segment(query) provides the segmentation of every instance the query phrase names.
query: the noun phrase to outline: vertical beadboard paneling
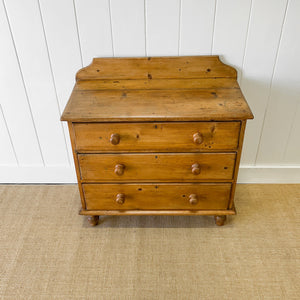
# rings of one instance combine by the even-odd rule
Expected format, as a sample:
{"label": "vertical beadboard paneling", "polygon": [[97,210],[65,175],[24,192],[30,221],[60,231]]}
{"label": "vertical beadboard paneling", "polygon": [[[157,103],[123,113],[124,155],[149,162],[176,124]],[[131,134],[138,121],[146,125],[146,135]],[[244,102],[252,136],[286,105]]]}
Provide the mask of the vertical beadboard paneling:
{"label": "vertical beadboard paneling", "polygon": [[[42,165],[43,163],[36,133],[29,105],[28,104],[27,97],[19,67],[18,61],[10,31],[9,25],[2,0],[0,3],[0,40],[2,41],[0,49],[0,83],[1,97],[0,99],[4,117],[11,137],[19,165]],[[7,145],[3,136],[4,134],[6,137],[6,128],[3,128],[1,142],[2,148],[7,147],[8,152],[12,145]],[[2,132],[2,127],[1,125],[0,130]]]}
{"label": "vertical beadboard paneling", "polygon": [[[281,41],[278,53],[278,57],[271,86],[270,98],[263,129],[257,161],[258,164],[271,164],[291,162],[288,156],[284,157],[286,148],[288,149],[286,154],[291,153],[296,159],[295,163],[300,161],[300,151],[297,153],[293,152],[296,149],[300,150],[300,134],[298,131],[298,137],[293,134],[289,134],[294,121],[297,123],[295,117],[297,113],[297,107],[300,101],[300,55],[299,57],[300,49],[299,31],[300,25],[300,2],[296,0],[290,0],[286,16],[286,20],[283,27]],[[298,28],[298,32],[292,29]]]}
{"label": "vertical beadboard paneling", "polygon": [[[293,165],[300,165],[300,102],[298,97],[298,103],[296,112],[294,118],[294,122],[293,122],[291,130],[284,154],[283,162],[286,164]],[[298,78],[300,78],[300,75],[298,75]]]}
{"label": "vertical beadboard paneling", "polygon": [[[74,8],[73,0],[68,0],[64,1],[56,0],[49,1],[45,0],[39,0],[40,2],[41,13],[42,17],[52,70],[53,78],[60,110],[61,114],[67,102],[75,82],[75,75],[78,70],[82,66],[81,59]],[[68,131],[67,124],[64,122],[64,134],[67,144],[70,163],[72,160],[72,151]],[[64,27],[60,25],[64,23]]]}
{"label": "vertical beadboard paneling", "polygon": [[238,69],[238,80],[256,118],[247,124],[242,159],[242,182],[285,181],[298,182],[300,177],[300,61],[299,54],[300,2],[296,0],[166,0],[162,1],[156,0],[51,0],[1,0],[0,5],[0,86],[1,93],[0,102],[0,166],[1,182],[32,182],[75,182],[73,168],[68,164],[72,160],[69,139],[65,124],[59,123],[60,114],[68,99],[75,81],[75,74],[78,69],[91,63],[93,57],[197,55],[218,54],[224,62]]}
{"label": "vertical beadboard paneling", "polygon": [[145,56],[145,21],[144,16],[145,14],[144,1],[138,0],[129,0],[125,1],[121,0],[110,0],[110,9],[111,15],[112,31],[114,51],[114,56]]}
{"label": "vertical beadboard paneling", "polygon": [[256,160],[257,151],[259,143],[264,115],[268,100],[270,87],[274,69],[277,54],[282,26],[284,18],[287,0],[280,0],[276,1],[268,0],[253,0],[253,4],[250,22],[242,76],[241,83],[241,87],[244,94],[251,107],[255,117],[253,121],[248,122],[245,137],[244,146],[241,163],[243,164],[254,165]]}
{"label": "vertical beadboard paneling", "polygon": [[5,2],[10,23],[22,72],[23,73],[25,85],[29,99],[45,164],[50,165],[68,164],[68,159],[66,143],[61,125],[59,121],[60,116],[48,56],[38,2],[35,0],[22,1],[14,0],[5,1]]}
{"label": "vertical beadboard paneling", "polygon": [[223,62],[233,66],[238,69],[238,76],[240,79],[242,65],[243,63],[244,52],[247,34],[249,20],[251,5],[251,0],[243,0],[239,1],[231,0],[225,1],[217,1],[213,41],[212,48],[212,54],[220,55]]}
{"label": "vertical beadboard paneling", "polygon": [[17,165],[17,162],[16,157],[14,153],[13,145],[12,145],[8,130],[7,125],[5,121],[3,112],[1,106],[0,107],[0,138],[1,142],[0,153],[0,164],[3,165],[7,165],[12,166]]}
{"label": "vertical beadboard paneling", "polygon": [[167,0],[163,1],[159,0],[146,0],[146,45],[147,47],[146,52],[148,56],[157,56],[178,55],[180,14],[180,0]]}
{"label": "vertical beadboard paneling", "polygon": [[181,0],[180,38],[179,55],[209,55],[211,52],[211,47],[213,35],[214,20],[215,8],[215,1],[207,0]]}
{"label": "vertical beadboard paneling", "polygon": [[[67,0],[63,1],[57,0],[39,0],[40,2],[42,16],[49,53],[55,84],[59,102],[60,110],[61,112],[63,110],[75,82],[75,74],[81,66],[81,61],[79,45],[74,11],[73,0]],[[60,25],[64,23],[64,27]]]}
{"label": "vertical beadboard paneling", "polygon": [[89,65],[94,57],[113,57],[113,51],[110,18],[110,11],[109,0],[74,0],[76,11],[77,20],[80,42],[82,54],[83,61],[83,65],[85,66]]}

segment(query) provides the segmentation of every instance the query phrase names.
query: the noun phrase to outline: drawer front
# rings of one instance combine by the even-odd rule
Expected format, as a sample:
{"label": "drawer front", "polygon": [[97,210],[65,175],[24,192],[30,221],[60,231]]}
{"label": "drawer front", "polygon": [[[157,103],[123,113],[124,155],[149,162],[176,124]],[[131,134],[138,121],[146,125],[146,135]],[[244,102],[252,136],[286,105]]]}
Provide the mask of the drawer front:
{"label": "drawer front", "polygon": [[212,150],[237,150],[240,127],[240,122],[198,122],[180,123],[175,123],[94,123],[74,123],[73,126],[75,132],[76,142],[76,151],[116,152],[120,151],[131,152],[194,152]]}
{"label": "drawer front", "polygon": [[119,182],[126,181],[149,181],[153,182],[160,181],[187,182],[209,180],[232,180],[236,153],[193,153],[175,154],[153,153],[151,154],[78,154],[81,176],[83,181],[103,182],[104,181],[115,181]]}
{"label": "drawer front", "polygon": [[84,192],[87,210],[122,210],[143,209],[147,210],[164,209],[178,209],[199,210],[222,209],[227,209],[230,196],[231,184],[182,184],[178,185],[172,184],[111,184],[83,184],[83,188]]}

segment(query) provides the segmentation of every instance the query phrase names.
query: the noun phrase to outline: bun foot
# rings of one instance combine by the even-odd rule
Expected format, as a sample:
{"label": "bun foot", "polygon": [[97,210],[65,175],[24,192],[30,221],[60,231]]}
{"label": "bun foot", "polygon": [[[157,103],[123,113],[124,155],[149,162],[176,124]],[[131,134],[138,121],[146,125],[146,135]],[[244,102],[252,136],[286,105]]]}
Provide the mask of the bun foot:
{"label": "bun foot", "polygon": [[214,216],[215,222],[215,224],[219,226],[223,226],[226,220],[226,215],[223,215],[219,216]]}
{"label": "bun foot", "polygon": [[94,215],[92,216],[88,216],[88,221],[91,226],[94,226],[98,225],[99,220],[99,216]]}

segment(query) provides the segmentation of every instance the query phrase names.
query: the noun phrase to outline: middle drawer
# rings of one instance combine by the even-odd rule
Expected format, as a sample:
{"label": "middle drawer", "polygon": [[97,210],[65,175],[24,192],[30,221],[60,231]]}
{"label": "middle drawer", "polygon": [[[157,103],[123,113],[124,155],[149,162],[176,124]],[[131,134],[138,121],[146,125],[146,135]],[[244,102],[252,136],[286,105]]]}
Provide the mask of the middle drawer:
{"label": "middle drawer", "polygon": [[195,182],[215,180],[232,180],[234,168],[236,153],[190,153],[172,154],[156,153],[154,154],[78,154],[78,159],[80,167],[80,172],[82,181],[87,182],[121,182],[125,181],[142,182],[157,182],[161,181],[170,182]]}

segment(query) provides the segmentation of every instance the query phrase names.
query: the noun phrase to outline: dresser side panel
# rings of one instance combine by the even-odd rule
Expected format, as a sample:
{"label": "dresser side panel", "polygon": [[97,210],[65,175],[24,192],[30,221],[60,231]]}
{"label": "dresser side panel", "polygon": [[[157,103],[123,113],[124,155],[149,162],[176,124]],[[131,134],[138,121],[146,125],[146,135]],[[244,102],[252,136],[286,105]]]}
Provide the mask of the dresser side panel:
{"label": "dresser side panel", "polygon": [[234,206],[234,200],[236,187],[238,174],[240,163],[241,156],[244,138],[244,136],[246,125],[246,120],[245,120],[241,122],[241,126],[240,130],[239,141],[238,149],[236,157],[234,172],[233,179],[234,179],[231,190],[230,200],[229,205],[229,209],[232,209]]}
{"label": "dresser side panel", "polygon": [[84,195],[83,189],[82,188],[80,170],[77,153],[76,154],[75,148],[76,150],[76,141],[75,134],[72,122],[68,122],[68,125],[71,143],[72,147],[72,151],[74,160],[78,185],[81,200],[82,208],[85,209],[86,209],[86,205]]}

